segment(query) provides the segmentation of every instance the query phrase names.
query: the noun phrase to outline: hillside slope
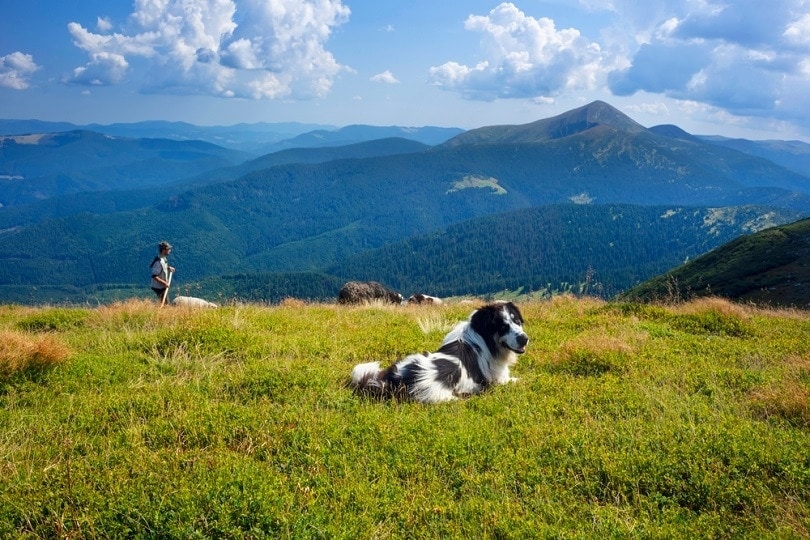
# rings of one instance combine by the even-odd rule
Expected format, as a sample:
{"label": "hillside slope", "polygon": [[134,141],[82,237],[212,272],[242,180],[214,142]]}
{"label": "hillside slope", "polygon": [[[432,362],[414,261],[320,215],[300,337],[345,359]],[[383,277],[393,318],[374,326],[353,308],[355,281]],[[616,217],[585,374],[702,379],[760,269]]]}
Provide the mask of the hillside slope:
{"label": "hillside slope", "polygon": [[793,223],[764,230],[757,233],[740,237],[684,265],[639,285],[622,295],[622,299],[633,301],[651,301],[660,299],[685,298],[715,295],[738,301],[777,306],[793,306],[806,309],[810,307],[810,219],[804,219]]}
{"label": "hillside slope", "polygon": [[130,211],[154,205],[194,188],[235,180],[249,173],[276,166],[300,163],[323,163],[331,160],[376,157],[404,153],[423,151],[430,147],[411,140],[392,138],[371,141],[343,146],[319,148],[301,148],[284,150],[246,161],[240,164],[206,171],[187,178],[183,176],[177,180],[144,189],[121,189],[98,191],[86,191],[55,196],[45,199],[0,209],[0,229],[6,229],[84,213],[105,214]]}
{"label": "hillside slope", "polygon": [[177,179],[191,176],[214,169],[235,165],[249,159],[251,155],[199,141],[178,141],[166,139],[133,139],[109,136],[89,131],[71,131],[69,132],[0,137],[0,178],[7,180],[0,183],[0,203],[4,206],[25,204],[56,196],[81,192],[108,190],[129,190],[159,186]]}
{"label": "hillside slope", "polygon": [[1,284],[45,284],[132,283],[140,281],[143,273],[137,261],[150,260],[156,242],[166,237],[177,247],[174,254],[184,280],[195,281],[208,276],[237,273],[293,271],[318,271],[353,255],[414,236],[437,231],[461,221],[525,208],[572,201],[581,203],[727,207],[753,204],[810,213],[810,179],[759,158],[715,146],[654,134],[605,104],[598,102],[547,122],[534,123],[507,138],[498,134],[469,144],[458,144],[459,139],[423,151],[319,163],[278,165],[246,174],[238,179],[207,185],[172,195],[154,206],[102,216],[84,214],[23,226],[8,226],[0,235]]}
{"label": "hillside slope", "polygon": [[349,279],[380,280],[408,295],[417,292],[444,296],[488,293],[505,290],[544,291],[548,294],[569,291],[610,297],[743,234],[781,222],[796,214],[757,207],[725,208],[566,204],[531,208],[466,221],[432,233],[359,254],[329,268],[328,273]]}

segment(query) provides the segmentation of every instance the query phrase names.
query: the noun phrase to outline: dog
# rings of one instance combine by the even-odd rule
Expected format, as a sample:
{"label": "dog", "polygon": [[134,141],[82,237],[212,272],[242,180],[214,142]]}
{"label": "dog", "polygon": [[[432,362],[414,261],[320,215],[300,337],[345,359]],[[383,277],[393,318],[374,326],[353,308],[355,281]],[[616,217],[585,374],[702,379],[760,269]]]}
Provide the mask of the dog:
{"label": "dog", "polygon": [[357,392],[383,398],[409,399],[425,403],[436,403],[449,401],[479,393],[491,386],[517,380],[510,376],[510,367],[516,363],[519,355],[525,353],[529,338],[523,328],[524,321],[521,313],[515,303],[499,301],[485,305],[473,311],[468,320],[458,323],[445,337],[438,351],[432,353],[412,354],[396,362],[385,370],[381,368],[379,362],[370,362],[357,365],[352,369],[350,386]]}

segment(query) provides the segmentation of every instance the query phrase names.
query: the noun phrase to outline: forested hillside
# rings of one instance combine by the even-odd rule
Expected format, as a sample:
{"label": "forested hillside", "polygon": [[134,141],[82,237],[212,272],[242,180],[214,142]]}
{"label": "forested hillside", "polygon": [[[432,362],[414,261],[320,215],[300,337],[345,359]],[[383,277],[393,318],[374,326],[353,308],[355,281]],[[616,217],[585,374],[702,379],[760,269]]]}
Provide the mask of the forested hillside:
{"label": "forested hillside", "polygon": [[40,134],[12,137],[0,137],[0,178],[7,180],[0,183],[0,203],[4,207],[26,204],[57,196],[82,192],[114,190],[130,190],[157,186],[214,169],[236,165],[253,156],[200,141],[177,141],[165,139],[133,139],[108,136],[88,131],[72,131],[62,133]]}
{"label": "forested hillside", "polygon": [[[363,253],[418,237],[442,234],[447,228],[466,221],[526,209],[573,203],[594,207],[583,211],[582,231],[572,233],[559,223],[545,231],[542,219],[527,218],[512,230],[505,224],[465,225],[448,236],[469,249],[457,252],[452,245],[436,248],[420,244],[413,253],[428,252],[432,255],[404,273],[399,268],[413,258],[406,249],[400,263],[382,263],[373,279],[389,280],[402,289],[428,288],[439,294],[509,288],[554,289],[601,285],[605,294],[623,289],[745,232],[740,221],[721,234],[696,220],[664,237],[651,219],[599,221],[597,206],[612,205],[658,206],[661,213],[683,207],[726,208],[725,212],[752,212],[743,222],[786,223],[810,214],[810,179],[762,158],[706,143],[677,131],[651,132],[605,103],[597,102],[556,117],[520,126],[494,126],[464,133],[441,145],[426,148],[412,141],[389,139],[352,147],[290,150],[235,167],[210,171],[194,179],[185,178],[172,184],[173,191],[154,203],[155,192],[134,191],[111,198],[88,194],[42,204],[17,213],[0,211],[0,287],[86,288],[144,282],[145,269],[158,241],[168,239],[176,246],[173,257],[178,279],[187,284],[218,276],[330,271],[341,279],[354,275],[354,268],[375,268],[376,264],[345,262],[356,256],[369,261]],[[480,252],[482,260],[510,261],[508,270],[464,258],[469,250]],[[570,248],[548,238],[593,240],[584,248]],[[457,254],[444,265],[447,276],[431,266],[449,253]],[[539,268],[535,262],[561,245],[564,249]],[[527,244],[533,251],[516,254],[508,250]],[[611,242],[624,250],[607,249]],[[636,237],[639,228],[650,233]],[[627,257],[634,250],[640,258]]]}
{"label": "forested hillside", "polygon": [[[94,214],[110,214],[118,212],[126,212],[155,205],[197,187],[235,180],[249,173],[283,165],[299,163],[320,163],[340,159],[365,158],[423,151],[428,147],[415,141],[403,139],[382,139],[345,146],[320,148],[300,148],[279,151],[235,165],[224,167],[219,166],[198,174],[191,174],[198,170],[194,168],[187,171],[175,171],[176,180],[142,189],[134,189],[130,186],[110,185],[103,191],[88,190],[53,196],[27,203],[3,208],[0,212],[0,229],[7,229],[85,213]],[[39,153],[46,159],[50,159],[46,150]]]}
{"label": "forested hillside", "polygon": [[762,305],[810,308],[810,218],[799,221],[739,237],[696,259],[641,284],[623,294],[622,299],[632,301],[681,300],[710,295],[724,297],[736,301],[757,303]]}
{"label": "forested hillside", "polygon": [[725,208],[566,204],[532,208],[466,221],[436,233],[422,236],[357,255],[329,268],[329,274],[356,279],[380,279],[407,294],[418,292],[441,295],[477,294],[514,289],[549,293],[571,291],[608,297],[706,252],[742,234],[780,223],[798,215],[756,207]]}

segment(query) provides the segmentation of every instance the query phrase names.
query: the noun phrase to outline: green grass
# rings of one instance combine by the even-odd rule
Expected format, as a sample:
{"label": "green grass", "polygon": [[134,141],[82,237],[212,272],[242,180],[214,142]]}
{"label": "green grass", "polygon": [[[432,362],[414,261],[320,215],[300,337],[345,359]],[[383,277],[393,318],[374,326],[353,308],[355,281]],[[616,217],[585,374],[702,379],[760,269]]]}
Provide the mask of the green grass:
{"label": "green grass", "polygon": [[560,296],[551,300],[520,303],[532,341],[512,373],[521,380],[458,402],[436,405],[376,401],[355,396],[345,385],[354,364],[374,359],[387,363],[413,351],[434,350],[451,324],[467,316],[474,306],[351,307],[290,301],[278,306],[237,305],[197,312],[136,301],[91,309],[0,307],[0,332],[50,341],[53,348],[71,353],[44,366],[35,361],[0,377],[0,537],[47,538],[728,538],[800,538],[810,536],[810,316],[800,311],[764,311],[710,299],[671,306],[610,303]]}

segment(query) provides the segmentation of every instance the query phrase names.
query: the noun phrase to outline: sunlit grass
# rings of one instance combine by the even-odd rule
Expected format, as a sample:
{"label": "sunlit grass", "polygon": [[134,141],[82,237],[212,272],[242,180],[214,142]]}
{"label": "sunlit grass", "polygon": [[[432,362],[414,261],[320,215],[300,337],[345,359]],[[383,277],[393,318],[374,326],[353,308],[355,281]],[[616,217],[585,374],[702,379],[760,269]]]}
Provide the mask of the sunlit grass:
{"label": "sunlit grass", "polygon": [[52,367],[67,360],[70,354],[70,350],[57,336],[49,335],[33,335],[16,331],[0,330],[0,377],[8,377],[21,372],[32,370],[38,370]]}
{"label": "sunlit grass", "polygon": [[[610,538],[808,537],[810,527],[810,436],[807,407],[810,384],[810,316],[807,312],[766,310],[710,299],[667,305],[615,304],[596,299],[566,296],[520,304],[532,342],[512,372],[520,380],[459,402],[430,406],[405,402],[381,402],[354,395],[346,384],[355,363],[376,360],[385,364],[410,353],[436,349],[448,328],[467,317],[477,304],[454,302],[443,306],[339,305],[286,300],[277,306],[241,304],[209,310],[163,307],[148,301],[129,301],[91,309],[1,307],[0,322],[3,358],[54,358],[31,371],[5,369],[0,395],[0,537],[455,538]],[[24,347],[39,342],[39,353]]]}

